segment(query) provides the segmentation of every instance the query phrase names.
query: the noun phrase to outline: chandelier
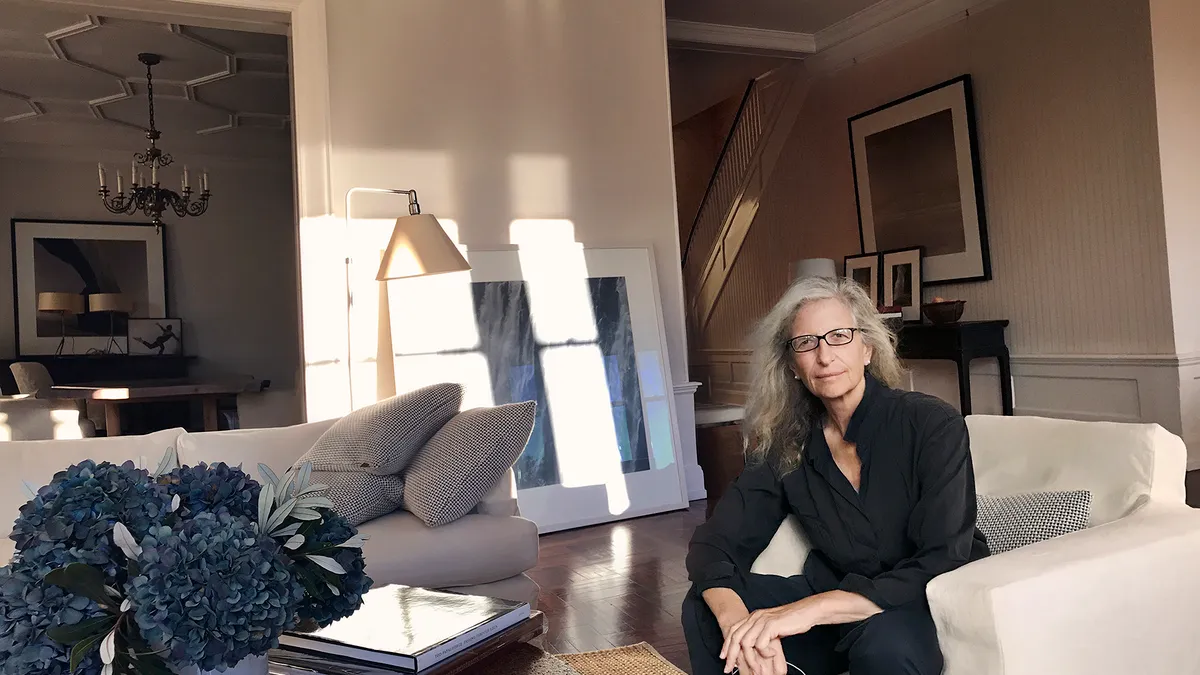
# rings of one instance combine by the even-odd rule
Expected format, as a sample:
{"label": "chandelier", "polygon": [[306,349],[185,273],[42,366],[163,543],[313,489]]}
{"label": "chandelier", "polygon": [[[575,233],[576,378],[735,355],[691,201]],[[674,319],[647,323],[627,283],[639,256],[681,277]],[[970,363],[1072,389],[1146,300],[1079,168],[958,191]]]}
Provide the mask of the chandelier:
{"label": "chandelier", "polygon": [[[133,214],[139,211],[149,217],[158,233],[162,225],[161,215],[169,209],[181,218],[187,216],[200,216],[206,212],[210,196],[207,170],[201,174],[198,199],[194,202],[188,167],[184,166],[181,182],[181,193],[160,186],[158,170],[173,163],[173,157],[156,147],[161,134],[156,128],[152,74],[152,67],[161,61],[160,55],[149,53],[140,53],[137,60],[146,66],[146,73],[149,114],[149,128],[145,131],[150,146],[145,152],[135,154],[130,170],[130,187],[127,195],[120,170],[116,175],[116,195],[110,195],[103,164],[99,164],[100,196],[105,206],[112,214]],[[143,172],[140,167],[149,167],[149,182]]]}

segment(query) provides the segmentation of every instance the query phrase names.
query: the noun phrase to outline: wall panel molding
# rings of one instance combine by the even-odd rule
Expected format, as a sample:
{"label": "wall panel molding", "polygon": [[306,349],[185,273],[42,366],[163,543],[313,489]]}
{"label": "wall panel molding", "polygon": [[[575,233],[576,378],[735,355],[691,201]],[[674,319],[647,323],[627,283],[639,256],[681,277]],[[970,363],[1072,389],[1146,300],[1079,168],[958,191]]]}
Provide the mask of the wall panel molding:
{"label": "wall panel molding", "polygon": [[[1200,469],[1200,353],[1176,355],[1108,355],[1092,354],[1070,355],[1016,355],[1011,358],[1015,414],[1092,421],[1110,421],[1136,423],[1156,423],[1181,436],[1189,447],[1189,469]],[[708,401],[733,404],[744,404],[751,380],[750,350],[708,349],[695,352],[692,363],[697,378],[703,382],[702,393]],[[956,365],[948,361],[915,360],[906,362],[909,378],[905,387],[933,395],[959,407]],[[971,364],[972,406],[976,414],[1001,414],[999,374],[995,360],[979,359]]]}

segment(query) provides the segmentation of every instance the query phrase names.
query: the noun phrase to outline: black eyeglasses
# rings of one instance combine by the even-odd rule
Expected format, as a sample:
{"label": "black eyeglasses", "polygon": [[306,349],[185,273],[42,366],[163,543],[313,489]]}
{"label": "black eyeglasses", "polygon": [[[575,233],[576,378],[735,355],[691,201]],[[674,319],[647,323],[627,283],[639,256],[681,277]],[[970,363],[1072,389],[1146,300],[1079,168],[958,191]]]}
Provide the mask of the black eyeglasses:
{"label": "black eyeglasses", "polygon": [[822,339],[830,346],[843,346],[853,341],[857,328],[840,328],[831,330],[822,335],[802,335],[791,338],[785,343],[793,352],[800,353],[816,350]]}

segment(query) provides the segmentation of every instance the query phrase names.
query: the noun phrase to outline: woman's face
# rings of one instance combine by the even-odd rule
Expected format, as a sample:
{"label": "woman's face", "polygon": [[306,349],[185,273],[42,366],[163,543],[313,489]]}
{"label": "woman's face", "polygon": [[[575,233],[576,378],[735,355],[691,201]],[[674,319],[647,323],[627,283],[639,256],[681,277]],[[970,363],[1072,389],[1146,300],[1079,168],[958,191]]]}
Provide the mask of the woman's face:
{"label": "woman's face", "polygon": [[[851,310],[838,299],[824,299],[806,304],[797,314],[793,322],[790,347],[797,344],[802,350],[815,344],[815,348],[799,352],[792,350],[795,372],[809,391],[822,400],[838,399],[851,392],[863,382],[866,365],[870,362],[872,351],[857,330],[851,331],[840,330],[857,328]],[[818,341],[814,336],[822,336]]]}

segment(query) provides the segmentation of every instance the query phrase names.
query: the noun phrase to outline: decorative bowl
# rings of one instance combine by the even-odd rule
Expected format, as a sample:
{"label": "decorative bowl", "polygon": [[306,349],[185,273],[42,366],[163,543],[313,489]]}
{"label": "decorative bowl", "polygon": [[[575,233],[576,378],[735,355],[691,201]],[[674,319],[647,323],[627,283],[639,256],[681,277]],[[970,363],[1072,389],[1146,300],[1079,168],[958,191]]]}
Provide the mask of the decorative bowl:
{"label": "decorative bowl", "polygon": [[933,302],[922,304],[922,310],[925,316],[934,324],[948,324],[957,322],[961,317],[963,313],[965,304],[965,300],[951,300],[947,301]]}

